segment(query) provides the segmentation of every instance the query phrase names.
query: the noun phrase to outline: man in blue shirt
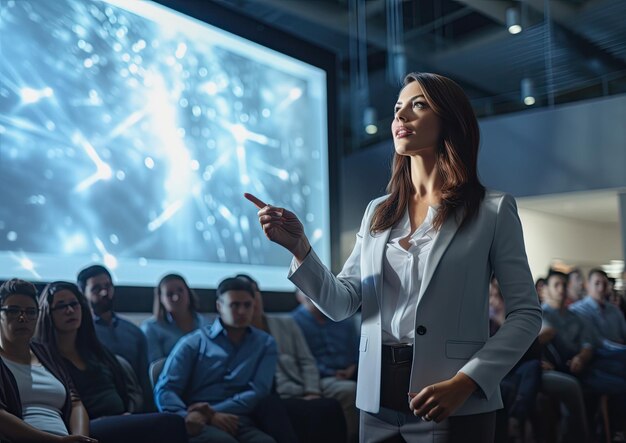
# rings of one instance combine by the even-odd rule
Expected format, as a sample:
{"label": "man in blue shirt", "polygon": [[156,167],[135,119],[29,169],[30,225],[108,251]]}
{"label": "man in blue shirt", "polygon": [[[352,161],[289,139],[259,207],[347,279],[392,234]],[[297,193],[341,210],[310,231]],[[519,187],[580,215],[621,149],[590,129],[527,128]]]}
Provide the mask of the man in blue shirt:
{"label": "man in blue shirt", "polygon": [[185,418],[191,443],[276,443],[273,439],[258,429],[250,416],[260,400],[270,393],[277,362],[277,349],[274,339],[268,334],[250,326],[253,314],[254,292],[249,282],[236,278],[229,278],[222,281],[217,288],[217,309],[219,316],[212,325],[203,327],[181,338],[168,357],[155,388],[155,397],[159,411],[177,413]]}
{"label": "man in blue shirt", "polygon": [[77,284],[89,302],[93,313],[95,330],[98,338],[105,347],[115,354],[124,358],[131,365],[140,384],[143,394],[143,411],[155,411],[152,391],[148,376],[147,343],[145,336],[138,326],[118,316],[113,310],[113,304],[115,292],[111,274],[108,269],[100,265],[92,265],[80,271],[77,277]]}
{"label": "man in blue shirt", "polygon": [[595,334],[599,337],[602,342],[602,347],[612,350],[621,350],[626,351],[626,321],[620,310],[607,301],[608,276],[603,270],[595,268],[590,271],[587,285],[589,294],[581,300],[571,305],[569,309],[578,314],[586,320],[593,329]]}

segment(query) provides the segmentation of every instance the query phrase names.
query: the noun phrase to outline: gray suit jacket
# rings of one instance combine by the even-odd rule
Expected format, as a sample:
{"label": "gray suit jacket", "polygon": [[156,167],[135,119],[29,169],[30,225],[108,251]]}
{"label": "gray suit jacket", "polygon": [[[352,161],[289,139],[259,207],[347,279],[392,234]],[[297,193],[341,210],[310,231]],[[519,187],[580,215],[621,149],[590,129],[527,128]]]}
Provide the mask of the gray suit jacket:
{"label": "gray suit jacket", "polygon": [[[461,227],[456,217],[449,217],[444,223],[434,243],[427,260],[417,303],[412,371],[409,392],[418,392],[425,386],[451,378],[460,371],[472,378],[480,388],[453,415],[465,415],[492,411],[502,407],[498,384],[529,347],[541,328],[541,311],[526,257],[521,225],[514,199],[509,195],[489,191],[481,204],[478,215]],[[300,266],[293,262],[289,278],[333,320],[346,319],[361,307],[362,315],[359,366],[356,405],[362,410],[374,413],[379,412],[382,340],[381,309],[386,309],[382,283],[383,258],[390,230],[372,235],[369,228],[374,209],[386,196],[371,201],[366,210],[353,251],[337,278],[328,270],[312,250]],[[506,320],[496,335],[489,338],[488,287],[492,273],[497,277],[505,301]]]}
{"label": "gray suit jacket", "polygon": [[302,397],[307,394],[321,394],[319,371],[315,360],[309,348],[305,338],[298,325],[290,316],[266,315],[267,322],[270,333],[276,341],[278,352],[278,361],[275,379],[277,393],[284,398],[294,398]]}

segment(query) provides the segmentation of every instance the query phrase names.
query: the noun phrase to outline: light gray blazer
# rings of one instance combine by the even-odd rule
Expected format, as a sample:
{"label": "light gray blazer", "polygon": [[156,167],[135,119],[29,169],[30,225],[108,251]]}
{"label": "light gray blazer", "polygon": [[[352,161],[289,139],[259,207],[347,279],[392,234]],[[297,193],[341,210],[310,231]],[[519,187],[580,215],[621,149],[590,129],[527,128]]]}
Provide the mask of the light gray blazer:
{"label": "light gray blazer", "polygon": [[[442,226],[428,257],[418,298],[415,322],[415,333],[410,392],[418,392],[425,386],[451,378],[460,371],[472,378],[480,387],[453,415],[466,415],[493,411],[502,407],[498,384],[531,345],[541,328],[541,310],[526,256],[521,226],[514,198],[503,193],[487,192],[477,215],[461,228],[456,217],[449,217]],[[356,405],[362,410],[374,413],[379,412],[382,342],[381,309],[385,304],[382,283],[383,258],[390,230],[372,235],[369,228],[374,209],[387,197],[382,197],[369,202],[353,250],[337,278],[328,270],[312,250],[299,267],[293,261],[289,278],[332,319],[338,321],[348,317],[361,307],[362,317]],[[493,337],[489,338],[488,289],[492,273],[497,277],[505,301],[506,321]]]}
{"label": "light gray blazer", "polygon": [[266,315],[269,331],[276,341],[278,352],[278,361],[275,379],[277,393],[284,398],[302,397],[306,394],[321,394],[319,371],[315,360],[309,348],[305,338],[298,325],[290,316]]}

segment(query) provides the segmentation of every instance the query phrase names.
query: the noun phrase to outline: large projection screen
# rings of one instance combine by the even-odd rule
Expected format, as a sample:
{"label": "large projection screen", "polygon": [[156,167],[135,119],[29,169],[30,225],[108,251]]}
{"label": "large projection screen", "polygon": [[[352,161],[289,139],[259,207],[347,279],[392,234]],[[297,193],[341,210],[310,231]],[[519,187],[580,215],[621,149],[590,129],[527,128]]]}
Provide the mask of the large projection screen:
{"label": "large projection screen", "polygon": [[181,272],[193,287],[214,288],[221,278],[241,272],[252,274],[266,289],[279,291],[294,288],[286,278],[290,254],[266,240],[256,217],[257,209],[241,196],[246,191],[276,205],[288,207],[298,214],[319,256],[330,264],[327,104],[326,71],[152,2],[119,0],[96,1],[80,0],[0,0],[0,190],[0,280],[15,277],[42,282],[60,279],[73,281],[79,268],[100,262],[112,269],[117,284],[133,286],[153,286],[165,272]]}

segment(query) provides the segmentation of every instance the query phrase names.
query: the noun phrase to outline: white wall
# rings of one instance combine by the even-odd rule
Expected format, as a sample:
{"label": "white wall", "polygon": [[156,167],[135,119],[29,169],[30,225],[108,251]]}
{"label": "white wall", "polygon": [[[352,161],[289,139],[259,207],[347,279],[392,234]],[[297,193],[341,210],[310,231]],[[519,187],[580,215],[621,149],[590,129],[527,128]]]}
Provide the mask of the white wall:
{"label": "white wall", "polygon": [[612,260],[623,259],[622,254],[620,228],[619,223],[604,223],[584,221],[531,210],[523,208],[518,209],[523,228],[526,248],[531,271],[535,279],[545,276],[550,265],[555,258],[571,265],[576,265],[585,270],[608,263]]}
{"label": "white wall", "polygon": [[[602,223],[585,221],[544,213],[519,207],[518,212],[522,223],[527,254],[531,271],[534,279],[545,276],[553,260],[557,259],[569,265],[575,265],[579,267],[585,272],[590,269],[608,263],[612,260],[622,260],[620,229],[619,223]],[[341,263],[343,264],[351,252],[355,242],[355,236],[357,229],[341,232]]]}

